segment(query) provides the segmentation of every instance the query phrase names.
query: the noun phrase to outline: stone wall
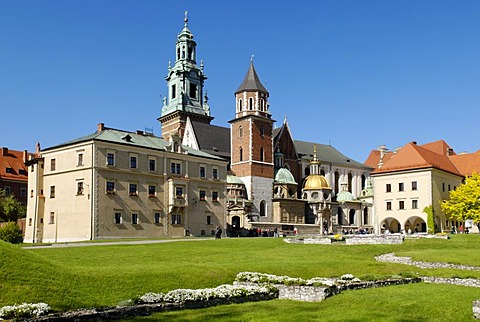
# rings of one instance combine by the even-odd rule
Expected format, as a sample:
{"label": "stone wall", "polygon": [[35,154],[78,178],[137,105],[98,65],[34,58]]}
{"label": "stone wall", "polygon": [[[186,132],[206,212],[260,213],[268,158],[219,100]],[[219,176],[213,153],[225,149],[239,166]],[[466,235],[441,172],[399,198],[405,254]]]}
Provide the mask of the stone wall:
{"label": "stone wall", "polygon": [[331,237],[323,237],[317,236],[319,237],[307,237],[289,238],[285,238],[284,241],[288,243],[301,244],[331,244]]}
{"label": "stone wall", "polygon": [[428,283],[442,284],[457,285],[471,287],[480,287],[480,279],[466,278],[453,278],[433,277],[422,277],[423,282]]}
{"label": "stone wall", "polygon": [[357,235],[350,237],[346,237],[346,244],[348,245],[371,244],[402,244],[404,239],[405,238],[401,235]]}
{"label": "stone wall", "polygon": [[476,319],[480,319],[480,300],[478,300],[473,302],[473,310],[474,318]]}

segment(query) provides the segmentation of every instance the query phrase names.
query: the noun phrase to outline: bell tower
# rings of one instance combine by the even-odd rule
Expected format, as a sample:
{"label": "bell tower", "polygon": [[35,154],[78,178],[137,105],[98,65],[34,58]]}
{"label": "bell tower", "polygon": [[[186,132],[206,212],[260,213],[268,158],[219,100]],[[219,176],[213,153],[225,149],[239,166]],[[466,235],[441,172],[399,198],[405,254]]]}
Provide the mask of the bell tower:
{"label": "bell tower", "polygon": [[185,11],[184,27],[177,38],[175,56],[176,57],[174,66],[168,65],[168,74],[165,78],[167,82],[168,94],[164,97],[161,115],[158,119],[161,123],[162,129],[162,135],[166,140],[175,133],[183,138],[187,117],[193,121],[205,123],[209,124],[213,118],[210,113],[206,91],[204,93],[204,82],[207,78],[203,71],[204,66],[202,61],[198,67],[196,63],[196,43],[192,34],[188,27],[188,15]]}
{"label": "bell tower", "polygon": [[249,200],[253,201],[252,213],[254,221],[269,221],[272,217],[272,193],[274,177],[273,142],[273,125],[275,121],[271,117],[268,100],[269,94],[267,90],[262,84],[255,70],[252,57],[248,71],[243,81],[235,93],[236,108],[234,120],[229,121],[231,125],[231,170],[245,182]]}

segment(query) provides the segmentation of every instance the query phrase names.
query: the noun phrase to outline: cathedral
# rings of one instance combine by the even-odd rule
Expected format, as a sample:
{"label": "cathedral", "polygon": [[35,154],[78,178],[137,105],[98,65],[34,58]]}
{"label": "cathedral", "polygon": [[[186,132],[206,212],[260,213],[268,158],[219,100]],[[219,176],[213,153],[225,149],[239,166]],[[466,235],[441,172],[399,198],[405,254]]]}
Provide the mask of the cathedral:
{"label": "cathedral", "polygon": [[330,234],[342,231],[364,229],[372,232],[375,222],[372,202],[373,196],[370,180],[370,173],[373,169],[344,155],[330,145],[294,140],[286,118],[277,127],[269,103],[269,92],[260,79],[251,60],[246,74],[235,93],[235,99],[232,103],[232,116],[229,127],[210,124],[213,118],[204,87],[205,77],[203,61],[197,66],[197,45],[188,26],[188,17],[185,16],[184,27],[178,36],[175,48],[175,64],[169,64],[166,79],[168,92],[163,101],[161,115],[158,119],[161,124],[163,138],[180,137],[183,145],[214,155],[228,161],[226,201],[226,230],[230,236],[243,236],[276,231],[286,235],[296,232]]}

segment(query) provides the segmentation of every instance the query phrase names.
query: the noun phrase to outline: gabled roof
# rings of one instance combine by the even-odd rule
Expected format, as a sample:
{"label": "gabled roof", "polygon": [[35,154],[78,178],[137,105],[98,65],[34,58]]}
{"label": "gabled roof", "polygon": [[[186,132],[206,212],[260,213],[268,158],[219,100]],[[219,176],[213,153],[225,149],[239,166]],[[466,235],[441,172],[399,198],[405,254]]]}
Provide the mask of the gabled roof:
{"label": "gabled roof", "polygon": [[193,127],[200,150],[214,155],[220,156],[224,158],[230,159],[230,128],[213,125],[205,123],[191,121]]}
{"label": "gabled roof", "polygon": [[0,152],[0,179],[27,182],[28,179],[28,175],[27,166],[23,163],[27,161],[32,154],[25,151],[21,151],[11,150],[4,147]]}
{"label": "gabled roof", "polygon": [[[272,132],[274,144],[274,151],[276,151],[281,139],[283,135],[288,135],[289,140],[294,143],[296,141],[294,140],[287,122],[285,117],[284,122],[280,128],[277,128],[273,129],[273,134]],[[298,154],[296,150],[295,143],[293,146],[293,151],[294,155],[298,156]]]}
{"label": "gabled roof", "polygon": [[471,176],[475,172],[480,174],[480,150],[473,153],[468,153],[449,156],[449,158],[454,164],[461,174],[465,176]]}
{"label": "gabled roof", "polygon": [[339,165],[357,167],[366,169],[371,167],[356,161],[344,155],[334,148],[333,146],[297,140],[294,141],[296,151],[300,157],[310,160],[313,156],[314,145],[316,146],[317,152],[317,156],[318,160],[322,163],[331,163]]}
{"label": "gabled roof", "polygon": [[413,142],[409,142],[390,157],[388,160],[384,161],[381,168],[376,168],[371,174],[376,174],[390,172],[428,168],[434,168],[461,176],[462,175],[451,161],[447,155],[437,153],[422,146],[418,146]]}
{"label": "gabled roof", "polygon": [[[373,168],[377,168],[380,161],[381,155],[381,151],[377,150],[372,150],[364,163],[367,166]],[[389,151],[384,154],[382,162],[384,163],[388,161],[394,154],[393,152]]]}
{"label": "gabled roof", "polygon": [[[141,133],[124,131],[105,127],[102,131],[98,131],[94,133],[69,141],[41,150],[46,151],[66,146],[91,141],[101,141],[137,147],[155,150],[167,150],[171,143],[160,137],[155,136],[152,134],[145,134]],[[208,158],[212,159],[223,160],[223,159],[208,153],[201,151],[182,145],[182,148],[190,155]]]}
{"label": "gabled roof", "polygon": [[440,140],[433,142],[421,145],[421,146],[438,154],[445,155],[454,155],[455,153],[451,147],[443,140]]}
{"label": "gabled roof", "polygon": [[267,89],[263,86],[255,70],[253,63],[253,61],[251,61],[249,68],[245,77],[242,83],[239,87],[235,93],[237,93],[245,91],[259,91],[263,92],[268,93]]}

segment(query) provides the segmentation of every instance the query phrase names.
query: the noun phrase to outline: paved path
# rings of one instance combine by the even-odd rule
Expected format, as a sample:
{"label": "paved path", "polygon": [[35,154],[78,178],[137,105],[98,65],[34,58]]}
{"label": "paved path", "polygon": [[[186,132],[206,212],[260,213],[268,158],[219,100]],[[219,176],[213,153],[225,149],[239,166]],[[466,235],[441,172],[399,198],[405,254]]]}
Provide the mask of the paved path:
{"label": "paved path", "polygon": [[104,242],[98,241],[100,242],[84,242],[62,243],[57,243],[49,244],[34,246],[26,246],[21,248],[28,249],[56,248],[76,247],[95,246],[120,245],[128,245],[145,244],[164,243],[173,242],[196,241],[200,241],[213,240],[213,238],[182,238],[178,239],[172,239],[150,240],[143,240],[123,241],[119,240],[119,241]]}

